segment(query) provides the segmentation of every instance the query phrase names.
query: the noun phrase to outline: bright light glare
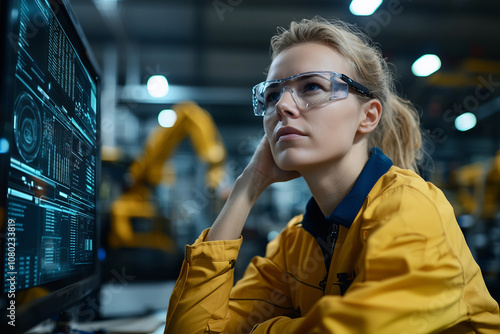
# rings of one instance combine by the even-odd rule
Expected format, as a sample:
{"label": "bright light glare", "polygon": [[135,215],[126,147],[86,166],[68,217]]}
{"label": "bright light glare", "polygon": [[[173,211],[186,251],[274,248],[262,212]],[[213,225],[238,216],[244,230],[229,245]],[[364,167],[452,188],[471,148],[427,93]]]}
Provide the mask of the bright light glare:
{"label": "bright light glare", "polygon": [[160,112],[158,116],[158,121],[159,125],[165,128],[169,128],[173,126],[175,123],[177,119],[177,115],[175,111],[171,109],[165,109]]}
{"label": "bright light glare", "polygon": [[0,138],[0,154],[4,154],[9,152],[9,141],[5,138]]}
{"label": "bright light glare", "polygon": [[431,54],[425,54],[416,60],[413,64],[411,68],[412,72],[415,76],[424,77],[428,76],[440,69],[441,65],[441,60],[437,55]]}
{"label": "bright light glare", "polygon": [[147,88],[150,95],[154,97],[161,97],[166,96],[169,90],[169,85],[167,79],[162,75],[153,75],[148,79],[147,84]]}
{"label": "bright light glare", "polygon": [[472,129],[477,123],[477,119],[476,117],[473,113],[467,112],[459,116],[455,119],[455,126],[457,130],[462,131],[466,131]]}
{"label": "bright light glare", "polygon": [[359,16],[368,16],[373,14],[381,4],[383,0],[353,0],[350,5],[349,8],[352,14]]}

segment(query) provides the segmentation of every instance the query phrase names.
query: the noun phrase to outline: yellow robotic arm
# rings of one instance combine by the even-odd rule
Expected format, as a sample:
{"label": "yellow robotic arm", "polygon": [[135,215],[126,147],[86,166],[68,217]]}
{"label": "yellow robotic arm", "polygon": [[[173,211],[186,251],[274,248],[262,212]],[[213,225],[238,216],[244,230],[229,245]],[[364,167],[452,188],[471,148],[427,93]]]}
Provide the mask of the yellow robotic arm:
{"label": "yellow robotic arm", "polygon": [[[202,161],[208,163],[210,167],[221,165],[224,161],[226,154],[224,146],[214,122],[210,114],[193,102],[186,102],[175,105],[173,108],[177,115],[177,119],[174,125],[170,128],[166,128],[158,127],[151,135],[146,144],[143,155],[134,161],[130,169],[134,179],[135,183],[146,183],[153,186],[157,184],[161,181],[163,168],[166,160],[169,158],[174,148],[188,135],[192,142],[196,152]],[[220,180],[216,175],[208,175],[207,179],[209,186],[216,187]]]}
{"label": "yellow robotic arm", "polygon": [[479,216],[480,212],[483,195],[484,172],[484,166],[480,163],[476,163],[464,166],[452,172],[452,179],[454,186],[458,203],[455,206],[455,214],[460,215],[465,214]]}
{"label": "yellow robotic arm", "polygon": [[489,219],[493,219],[498,212],[500,193],[500,151],[498,151],[496,157],[486,162],[480,162],[464,166],[452,172],[452,180],[454,185],[458,203],[455,207],[457,215],[464,214],[468,214],[473,215],[479,218]]}
{"label": "yellow robotic arm", "polygon": [[487,219],[493,219],[498,214],[498,210],[500,202],[500,150],[496,152],[496,156],[493,160],[490,170],[486,178],[485,192],[483,212],[483,217]]}
{"label": "yellow robotic arm", "polygon": [[147,141],[142,155],[133,162],[130,168],[133,180],[132,186],[113,203],[111,210],[111,229],[109,239],[110,248],[133,247],[157,248],[172,252],[174,244],[170,237],[158,228],[147,232],[135,232],[132,225],[132,219],[145,219],[153,221],[159,216],[154,204],[150,199],[152,188],[162,181],[165,163],[169,158],[175,148],[186,136],[190,138],[196,153],[200,159],[208,164],[206,180],[208,186],[215,189],[222,180],[224,175],[223,165],[226,157],[226,151],[220,135],[210,114],[195,103],[187,101],[176,105],[172,108],[176,112],[177,118],[173,126],[169,128],[158,127],[152,132]]}

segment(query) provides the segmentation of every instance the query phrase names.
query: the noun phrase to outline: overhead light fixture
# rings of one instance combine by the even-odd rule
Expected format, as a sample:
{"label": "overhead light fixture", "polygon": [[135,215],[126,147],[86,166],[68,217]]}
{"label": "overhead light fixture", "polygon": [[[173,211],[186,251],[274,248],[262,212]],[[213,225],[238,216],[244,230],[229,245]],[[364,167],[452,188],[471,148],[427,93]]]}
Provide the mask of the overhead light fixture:
{"label": "overhead light fixture", "polygon": [[412,72],[415,76],[424,77],[428,76],[440,69],[441,65],[441,60],[437,55],[433,54],[425,54],[416,60],[413,64],[411,68]]}
{"label": "overhead light fixture", "polygon": [[158,116],[158,121],[159,125],[165,128],[169,128],[173,126],[175,123],[177,119],[177,115],[175,111],[171,109],[165,109],[160,112]]}
{"label": "overhead light fixture", "polygon": [[359,16],[368,16],[373,14],[378,8],[381,4],[383,0],[353,0],[350,5],[349,8],[352,14]]}
{"label": "overhead light fixture", "polygon": [[467,112],[462,114],[455,119],[455,125],[456,129],[463,132],[463,131],[467,131],[473,128],[474,128],[477,123],[477,119],[475,115],[471,112]]}
{"label": "overhead light fixture", "polygon": [[150,95],[154,97],[162,97],[166,96],[169,90],[169,86],[168,81],[165,76],[161,75],[153,75],[148,79],[147,84],[147,89]]}

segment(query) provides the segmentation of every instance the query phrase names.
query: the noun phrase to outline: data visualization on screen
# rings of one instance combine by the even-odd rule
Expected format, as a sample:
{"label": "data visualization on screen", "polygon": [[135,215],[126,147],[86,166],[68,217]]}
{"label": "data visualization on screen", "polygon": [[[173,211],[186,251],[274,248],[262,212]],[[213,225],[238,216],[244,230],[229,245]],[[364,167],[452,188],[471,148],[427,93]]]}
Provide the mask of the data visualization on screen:
{"label": "data visualization on screen", "polygon": [[[98,169],[97,78],[90,74],[83,62],[80,54],[56,16],[57,6],[44,0],[20,0],[15,14],[19,15],[19,32],[7,35],[10,45],[16,49],[11,126],[10,161],[6,200],[6,219],[15,224],[15,266],[4,268],[4,282],[14,272],[16,276],[16,290],[20,291],[58,280],[85,275],[93,270],[96,248],[96,178]],[[9,288],[5,283],[4,292]]]}

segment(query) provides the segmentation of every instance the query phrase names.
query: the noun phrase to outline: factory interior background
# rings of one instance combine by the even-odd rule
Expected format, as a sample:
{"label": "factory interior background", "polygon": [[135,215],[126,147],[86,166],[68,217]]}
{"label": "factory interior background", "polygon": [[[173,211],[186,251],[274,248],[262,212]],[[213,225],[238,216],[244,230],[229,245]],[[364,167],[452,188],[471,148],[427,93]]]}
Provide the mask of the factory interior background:
{"label": "factory interior background", "polygon": [[[70,3],[100,67],[103,80],[101,105],[102,159],[100,198],[102,233],[101,252],[103,288],[101,302],[104,306],[118,303],[122,292],[135,285],[173,282],[178,275],[186,244],[192,243],[203,229],[209,228],[228,195],[234,180],[244,168],[263,134],[262,119],[253,115],[251,103],[251,87],[265,79],[265,71],[270,63],[269,41],[279,26],[287,27],[291,21],[320,15],[326,18],[338,18],[357,25],[372,37],[396,71],[399,92],[415,103],[421,112],[421,127],[427,133],[426,148],[429,156],[421,172],[424,178],[440,187],[451,202],[470,248],[479,264],[492,295],[500,301],[500,78],[500,45],[498,41],[500,2],[492,0],[447,0],[433,1],[385,0],[373,14],[362,16],[351,13],[348,0],[267,0],[161,0],[71,0]],[[266,244],[282,229],[291,217],[303,211],[310,194],[304,182],[299,180],[273,185],[259,198],[243,231],[244,242],[236,269],[236,278],[240,277],[252,256],[264,254]],[[422,55],[435,55],[439,61],[432,74],[418,73],[412,66]],[[157,293],[149,308],[160,308],[168,304],[168,297]],[[117,287],[106,290],[106,285],[115,282],[117,273],[126,273],[128,280]],[[137,307],[125,311],[133,314],[145,310]]]}

